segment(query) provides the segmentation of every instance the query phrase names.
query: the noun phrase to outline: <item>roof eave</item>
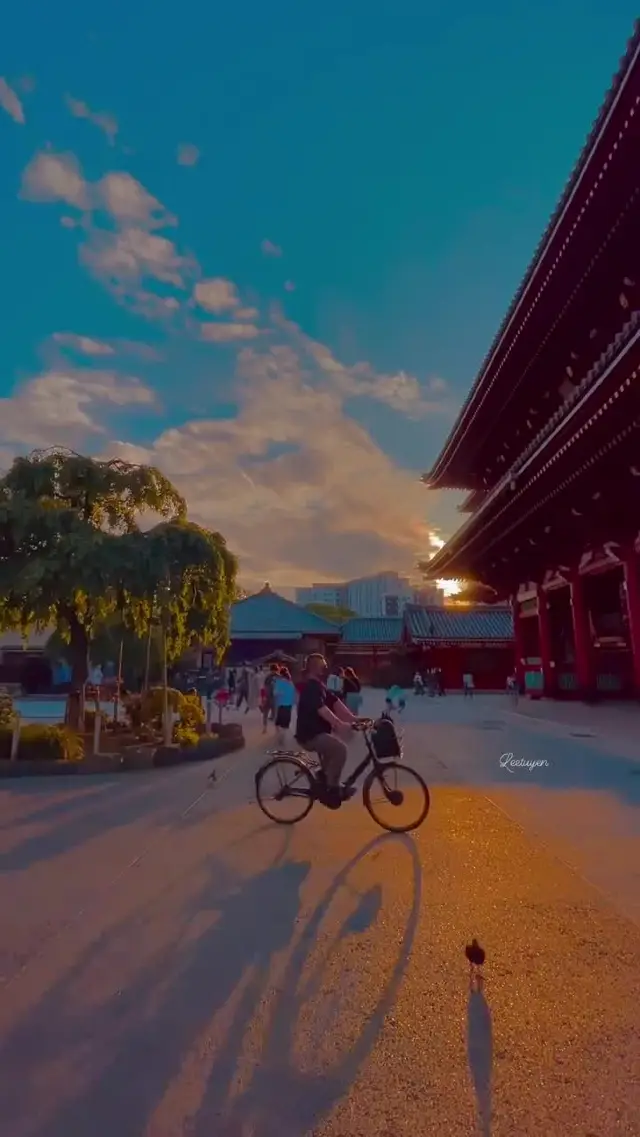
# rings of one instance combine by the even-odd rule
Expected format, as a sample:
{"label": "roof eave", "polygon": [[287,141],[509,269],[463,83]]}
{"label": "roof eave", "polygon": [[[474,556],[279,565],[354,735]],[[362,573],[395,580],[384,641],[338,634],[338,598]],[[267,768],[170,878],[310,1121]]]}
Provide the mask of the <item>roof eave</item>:
{"label": "roof eave", "polygon": [[492,362],[513,321],[530,285],[542,263],[566,208],[598,143],[610,112],[624,83],[640,47],[640,20],[636,20],[619,65],[563,192],[538,245],[524,277],[501,324],[456,420],[430,472],[422,478],[431,489],[458,488],[447,484],[451,480],[448,474],[459,450],[463,425],[474,412],[474,408],[483,395]]}

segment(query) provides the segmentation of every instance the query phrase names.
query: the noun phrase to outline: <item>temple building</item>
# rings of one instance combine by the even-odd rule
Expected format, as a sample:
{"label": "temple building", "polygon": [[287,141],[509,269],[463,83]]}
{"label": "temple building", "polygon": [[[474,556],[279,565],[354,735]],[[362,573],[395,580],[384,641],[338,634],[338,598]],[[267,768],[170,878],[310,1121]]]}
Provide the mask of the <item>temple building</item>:
{"label": "temple building", "polygon": [[[300,673],[306,654],[320,650],[332,666],[353,666],[363,683],[385,688],[396,683],[406,687],[411,686],[415,670],[440,669],[447,690],[461,689],[463,674],[472,672],[477,689],[503,690],[514,665],[512,608],[495,606],[450,610],[437,606],[408,605],[401,617],[352,618],[340,625],[330,623],[284,598],[266,586],[261,591],[233,605],[230,622],[230,645],[224,661],[228,667],[243,663],[256,664],[284,657],[296,674]],[[214,662],[212,651],[205,646],[198,650],[191,662],[194,667],[207,669]]]}
{"label": "temple building", "polygon": [[340,639],[340,628],[281,596],[266,584],[261,591],[232,605],[230,616],[230,647],[225,659],[228,666],[243,663],[257,663],[277,653],[283,653],[300,660],[315,650],[326,654]]}
{"label": "temple building", "polygon": [[493,586],[500,600],[509,600],[513,607],[517,666],[520,679],[532,693],[592,699],[603,695],[640,697],[640,161],[640,29],[637,24],[619,69],[559,203],[439,458],[424,480],[432,488],[468,491],[462,508],[469,518],[428,565],[429,577],[478,580]]}

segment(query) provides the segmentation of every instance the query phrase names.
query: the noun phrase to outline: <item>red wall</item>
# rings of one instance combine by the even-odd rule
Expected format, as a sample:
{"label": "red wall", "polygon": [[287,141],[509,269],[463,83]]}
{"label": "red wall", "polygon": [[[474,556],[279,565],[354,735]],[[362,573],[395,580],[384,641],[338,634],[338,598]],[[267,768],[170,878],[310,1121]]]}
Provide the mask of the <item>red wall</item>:
{"label": "red wall", "polygon": [[405,652],[378,651],[374,660],[373,652],[352,654],[347,650],[338,652],[333,658],[334,663],[344,667],[352,665],[364,685],[389,686],[395,683],[405,687],[411,687],[416,669],[423,670],[438,668],[442,670],[445,689],[458,690],[462,688],[462,675],[468,671],[472,672],[476,690],[501,690],[505,688],[508,675],[513,673],[515,665],[515,645],[509,645],[482,648],[442,647],[423,649],[413,646]]}

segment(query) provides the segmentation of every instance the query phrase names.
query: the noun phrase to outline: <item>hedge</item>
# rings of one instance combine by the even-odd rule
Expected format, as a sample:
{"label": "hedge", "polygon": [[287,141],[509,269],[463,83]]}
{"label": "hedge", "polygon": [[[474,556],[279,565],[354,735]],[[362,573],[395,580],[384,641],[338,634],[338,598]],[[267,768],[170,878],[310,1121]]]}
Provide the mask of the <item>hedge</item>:
{"label": "hedge", "polygon": [[[68,727],[61,725],[29,724],[22,727],[20,733],[20,740],[17,757],[19,761],[81,761],[84,757],[84,744],[82,738]],[[9,760],[11,755],[12,729],[5,726],[0,726],[0,760]]]}

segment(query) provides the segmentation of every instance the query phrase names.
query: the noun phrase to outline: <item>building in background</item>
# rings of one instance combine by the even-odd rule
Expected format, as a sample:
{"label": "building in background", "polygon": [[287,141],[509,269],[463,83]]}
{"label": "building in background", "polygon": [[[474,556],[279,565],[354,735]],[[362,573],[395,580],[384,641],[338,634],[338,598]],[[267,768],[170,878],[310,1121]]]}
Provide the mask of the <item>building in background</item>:
{"label": "building in background", "polygon": [[301,606],[314,605],[324,605],[334,608],[341,608],[346,607],[346,584],[314,584],[309,587],[296,589],[296,603]]}
{"label": "building in background", "polygon": [[417,589],[408,579],[395,572],[385,572],[344,582],[315,584],[310,587],[296,589],[296,602],[301,605],[319,604],[348,609],[360,618],[400,618],[408,605],[416,603],[438,606],[443,604],[443,593],[434,585],[421,586]]}

